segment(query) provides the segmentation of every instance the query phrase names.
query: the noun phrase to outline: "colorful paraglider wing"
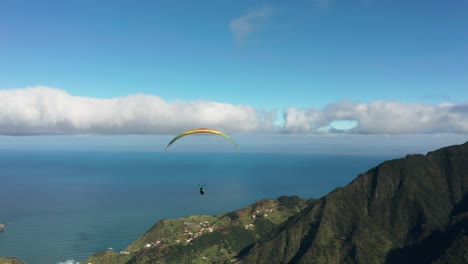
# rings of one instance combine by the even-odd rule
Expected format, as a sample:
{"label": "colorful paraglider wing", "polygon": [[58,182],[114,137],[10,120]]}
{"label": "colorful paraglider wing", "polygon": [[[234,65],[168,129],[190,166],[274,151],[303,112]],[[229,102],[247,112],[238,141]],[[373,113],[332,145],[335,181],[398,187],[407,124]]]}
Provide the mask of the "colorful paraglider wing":
{"label": "colorful paraglider wing", "polygon": [[223,137],[231,142],[231,145],[232,143],[238,152],[239,150],[239,148],[237,144],[227,135],[221,131],[215,129],[205,128],[196,128],[198,129],[194,129],[188,130],[178,135],[170,141],[166,148],[166,152],[167,152],[169,148],[174,142],[183,137],[188,135],[202,133],[214,134]]}

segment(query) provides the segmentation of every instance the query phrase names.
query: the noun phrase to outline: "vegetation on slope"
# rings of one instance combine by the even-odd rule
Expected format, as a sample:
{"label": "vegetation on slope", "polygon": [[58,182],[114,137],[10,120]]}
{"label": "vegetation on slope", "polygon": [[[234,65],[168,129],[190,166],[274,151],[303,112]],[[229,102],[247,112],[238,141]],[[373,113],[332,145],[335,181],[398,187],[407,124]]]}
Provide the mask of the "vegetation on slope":
{"label": "vegetation on slope", "polygon": [[[359,176],[347,186],[335,190],[287,221],[282,229],[270,240],[258,243],[249,251],[243,254],[241,262],[246,263],[399,263],[411,256],[415,257],[411,263],[421,262],[419,257],[426,251],[432,250],[430,256],[422,263],[448,263],[456,257],[466,258],[467,228],[466,222],[462,216],[467,210],[466,199],[468,192],[468,143],[458,146],[452,146],[423,155],[409,155],[405,158],[387,161]],[[438,237],[445,239],[434,239]]]}
{"label": "vegetation on slope", "polygon": [[242,251],[258,241],[268,239],[284,221],[307,206],[307,201],[296,196],[289,197],[283,196],[275,200],[265,199],[245,208],[232,212],[215,216],[200,215],[171,220],[161,220],[122,252],[107,251],[98,253],[87,259],[85,263],[101,264],[114,263],[222,263],[236,261],[236,256]]}

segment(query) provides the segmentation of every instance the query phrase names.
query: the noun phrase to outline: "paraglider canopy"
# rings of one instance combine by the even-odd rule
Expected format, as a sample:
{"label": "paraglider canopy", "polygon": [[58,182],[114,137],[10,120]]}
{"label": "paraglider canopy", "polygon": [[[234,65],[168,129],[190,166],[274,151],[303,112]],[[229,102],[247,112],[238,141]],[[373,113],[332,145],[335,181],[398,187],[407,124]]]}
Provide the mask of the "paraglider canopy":
{"label": "paraglider canopy", "polygon": [[208,128],[195,128],[197,129],[192,129],[185,131],[182,133],[178,135],[170,141],[166,148],[166,152],[167,152],[169,148],[174,142],[183,137],[189,135],[202,133],[218,135],[226,139],[231,142],[231,143],[236,149],[236,151],[240,151],[238,146],[228,135],[223,132],[219,130]]}

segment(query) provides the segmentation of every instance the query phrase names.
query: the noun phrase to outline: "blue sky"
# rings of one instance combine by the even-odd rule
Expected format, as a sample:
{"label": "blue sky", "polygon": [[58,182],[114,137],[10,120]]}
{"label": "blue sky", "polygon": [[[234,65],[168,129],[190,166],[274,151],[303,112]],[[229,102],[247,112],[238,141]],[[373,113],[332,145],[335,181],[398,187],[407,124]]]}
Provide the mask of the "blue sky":
{"label": "blue sky", "polygon": [[[31,135],[42,134],[149,134],[170,135],[191,126],[215,126],[233,133],[277,134],[286,140],[284,134],[298,134],[304,136],[345,132],[344,137],[356,135],[443,135],[455,142],[468,134],[468,16],[468,1],[317,0],[289,1],[17,1],[0,0],[0,133],[5,136],[21,134]],[[147,105],[151,110],[138,109]]]}

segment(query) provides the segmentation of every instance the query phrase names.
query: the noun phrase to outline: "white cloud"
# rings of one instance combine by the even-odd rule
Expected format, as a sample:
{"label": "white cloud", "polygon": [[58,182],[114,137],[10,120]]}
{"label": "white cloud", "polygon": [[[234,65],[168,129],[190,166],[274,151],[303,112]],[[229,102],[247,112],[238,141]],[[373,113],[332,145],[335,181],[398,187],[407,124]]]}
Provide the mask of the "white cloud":
{"label": "white cloud", "polygon": [[256,109],[251,106],[208,101],[183,102],[179,101],[169,102],[155,95],[137,94],[118,98],[102,99],[74,96],[60,89],[38,86],[24,89],[0,90],[0,135],[79,135],[92,134],[101,135],[146,134],[174,134],[184,130],[196,127],[212,127],[229,132],[260,132],[275,133],[279,131],[292,134],[334,134],[338,133],[387,135],[392,134],[455,133],[464,134],[468,133],[468,103],[447,103],[436,105],[417,103],[405,103],[394,101],[376,101],[365,103],[342,101],[332,103],[321,109],[301,109],[290,107],[283,111],[283,123],[279,122],[275,111]]}
{"label": "white cloud", "polygon": [[73,96],[62,90],[38,86],[33,88],[6,90],[0,91],[0,134],[5,135],[63,134],[171,134],[195,127],[211,127],[229,131],[254,131],[271,129],[273,122],[271,115],[263,117],[254,107],[207,101],[185,102],[181,101],[173,102],[168,102],[157,96],[141,94],[118,98],[106,99],[98,99],[86,97]]}
{"label": "white cloud", "polygon": [[323,128],[329,128],[327,131],[338,129],[332,126],[335,121],[346,120],[353,121],[355,126],[346,132],[364,134],[405,134],[428,133],[468,133],[468,103],[464,104],[454,104],[448,103],[444,104],[434,105],[419,103],[405,103],[394,101],[375,101],[368,103],[358,103],[347,101],[342,101],[327,105],[323,110],[311,109],[305,109],[287,108],[284,114],[284,131],[291,133],[316,133],[323,132]]}
{"label": "white cloud", "polygon": [[230,21],[229,26],[235,37],[237,43],[242,44],[245,38],[250,34],[259,29],[261,23],[270,17],[273,13],[273,8],[269,6],[265,6],[255,10],[253,10],[242,16],[234,19]]}

